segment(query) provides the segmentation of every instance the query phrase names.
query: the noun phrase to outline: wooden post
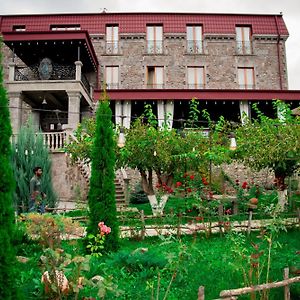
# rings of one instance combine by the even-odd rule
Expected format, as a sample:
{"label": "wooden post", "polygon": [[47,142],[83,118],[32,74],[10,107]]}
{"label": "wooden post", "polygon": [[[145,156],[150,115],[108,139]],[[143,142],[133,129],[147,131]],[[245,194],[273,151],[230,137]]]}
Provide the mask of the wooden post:
{"label": "wooden post", "polygon": [[200,286],[198,290],[198,300],[205,300],[205,291],[204,286]]}
{"label": "wooden post", "polygon": [[[284,300],[290,300],[290,289],[288,283],[285,287],[284,285]],[[284,271],[284,280],[287,280],[289,277],[289,268],[285,268]]]}
{"label": "wooden post", "polygon": [[145,219],[144,210],[141,210],[140,214],[141,218],[142,229],[141,230],[141,239],[143,240],[145,237],[146,230],[145,225]]}
{"label": "wooden post", "polygon": [[251,224],[253,213],[253,212],[251,209],[249,212],[249,216],[247,230],[248,236],[251,232]]}

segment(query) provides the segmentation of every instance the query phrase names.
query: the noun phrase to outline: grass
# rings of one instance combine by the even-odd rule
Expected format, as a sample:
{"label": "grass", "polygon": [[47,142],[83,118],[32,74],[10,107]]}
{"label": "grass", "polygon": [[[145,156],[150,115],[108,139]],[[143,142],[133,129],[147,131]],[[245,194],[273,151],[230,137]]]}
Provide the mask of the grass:
{"label": "grass", "polygon": [[[197,291],[200,285],[205,286],[205,299],[217,299],[221,290],[242,287],[243,283],[241,264],[247,267],[248,258],[233,252],[233,243],[230,236],[221,237],[217,236],[212,236],[208,239],[201,235],[196,237],[186,236],[179,239],[171,237],[160,237],[148,238],[142,241],[124,239],[118,252],[98,258],[93,258],[90,262],[90,271],[83,273],[88,278],[99,275],[106,279],[104,289],[106,293],[105,299],[151,299],[152,294],[156,300],[156,293],[160,294],[158,299],[162,299],[168,290],[168,286],[171,281],[171,287],[167,299],[171,300],[180,299],[197,299]],[[25,254],[31,259],[26,263],[19,264],[19,275],[18,284],[26,293],[26,299],[44,299],[41,292],[42,288],[40,281],[42,270],[39,259],[42,252],[40,247],[34,243],[26,241],[26,252],[21,244],[18,248],[19,254]],[[287,232],[280,232],[277,242],[281,245],[272,250],[271,281],[282,280],[284,267],[294,267],[299,268],[299,250],[300,246],[299,239],[299,230],[294,230]],[[257,234],[245,238],[243,246],[247,249],[249,256],[253,251],[252,243],[261,243],[260,248],[264,253],[260,259],[263,266],[266,258],[266,241],[257,238]],[[73,256],[85,253],[82,240],[63,241],[62,247]],[[98,290],[94,287],[85,287],[80,293],[79,300],[83,297],[96,297]],[[283,299],[283,288],[271,290],[270,299]],[[300,296],[300,283],[292,286],[291,292],[295,300]],[[238,299],[249,299],[249,297],[242,297]],[[263,273],[265,277],[265,268]]]}

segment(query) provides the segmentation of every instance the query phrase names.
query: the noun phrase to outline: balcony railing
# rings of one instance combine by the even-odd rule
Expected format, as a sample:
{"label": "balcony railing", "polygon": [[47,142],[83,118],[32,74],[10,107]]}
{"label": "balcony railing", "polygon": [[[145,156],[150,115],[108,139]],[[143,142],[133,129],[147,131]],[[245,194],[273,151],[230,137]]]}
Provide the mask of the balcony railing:
{"label": "balcony railing", "polygon": [[106,83],[106,88],[109,89],[119,89],[119,83]]}
{"label": "balcony railing", "polygon": [[87,92],[90,93],[90,84],[87,78],[84,74],[81,74],[81,81],[84,86],[85,87]]}
{"label": "balcony railing", "polygon": [[[63,151],[64,147],[65,147],[68,141],[68,137],[67,132],[63,131],[61,132],[48,132],[36,133],[36,136],[41,135],[42,135],[45,147],[46,145],[48,149],[50,151]],[[13,135],[11,139],[11,140],[14,145],[17,141],[17,135]]]}
{"label": "balcony railing", "polygon": [[190,54],[202,54],[203,52],[203,41],[197,40],[187,40],[187,53]]}
{"label": "balcony railing", "polygon": [[[74,80],[75,78],[76,68],[75,70],[75,65],[65,65],[53,64],[52,67],[52,71],[49,80]],[[35,64],[30,66],[24,67],[16,67],[15,69],[15,73],[14,80],[17,81],[22,81],[41,80],[41,79],[39,71],[39,64]]]}
{"label": "balcony railing", "polygon": [[112,54],[110,55],[119,54],[119,42],[117,41],[113,41],[115,42],[106,42],[106,54]]}
{"label": "balcony railing", "polygon": [[164,88],[164,84],[159,84],[147,83],[146,88],[149,89],[163,89]]}
{"label": "balcony railing", "polygon": [[252,48],[252,42],[248,41],[249,42],[245,41],[236,41],[236,53],[239,55],[251,55],[253,53]]}
{"label": "balcony railing", "polygon": [[252,84],[242,85],[240,83],[239,88],[240,89],[250,90],[255,89],[255,84]]}
{"label": "balcony railing", "polygon": [[147,40],[147,53],[150,54],[163,54],[163,41],[161,40]]}
{"label": "balcony railing", "polygon": [[42,133],[45,146],[47,146],[50,151],[56,151],[63,150],[67,142],[67,136],[66,132],[44,132]]}
{"label": "balcony railing", "polygon": [[188,84],[188,89],[205,89],[205,85],[204,84],[200,84],[199,82],[199,84],[195,83],[193,84]]}

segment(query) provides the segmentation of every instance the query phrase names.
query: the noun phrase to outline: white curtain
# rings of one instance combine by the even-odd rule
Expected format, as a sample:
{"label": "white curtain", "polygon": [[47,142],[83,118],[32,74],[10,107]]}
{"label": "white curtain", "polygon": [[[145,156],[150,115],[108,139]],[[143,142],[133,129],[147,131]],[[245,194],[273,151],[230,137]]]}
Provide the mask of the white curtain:
{"label": "white curtain", "polygon": [[124,101],[123,104],[123,116],[125,116],[125,118],[123,118],[123,126],[128,129],[130,128],[131,116],[131,101]]}
{"label": "white curtain", "polygon": [[122,126],[122,116],[123,118],[123,127],[130,129],[131,113],[131,102],[129,101],[116,101],[115,106],[115,119],[116,125]]}
{"label": "white curtain", "polygon": [[250,115],[250,111],[249,102],[244,100],[243,100],[239,102],[240,111],[241,119],[242,124],[244,124],[246,120],[246,119],[251,117]]}
{"label": "white curtain", "polygon": [[158,122],[159,127],[162,128],[164,123],[167,121],[167,125],[169,129],[171,129],[173,124],[174,105],[174,102],[172,101],[158,101],[157,104]]}

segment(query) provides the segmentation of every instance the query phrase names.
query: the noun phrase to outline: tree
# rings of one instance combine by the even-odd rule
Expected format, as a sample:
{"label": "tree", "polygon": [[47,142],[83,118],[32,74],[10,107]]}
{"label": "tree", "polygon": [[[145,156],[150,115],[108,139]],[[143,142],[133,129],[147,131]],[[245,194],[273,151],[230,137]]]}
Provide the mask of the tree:
{"label": "tree", "polygon": [[[161,214],[172,190],[174,186],[174,177],[176,174],[194,170],[198,171],[206,165],[212,154],[208,140],[203,134],[201,128],[197,128],[193,130],[185,131],[184,134],[178,132],[174,129],[169,129],[167,125],[160,128],[157,127],[157,121],[155,116],[152,112],[151,105],[145,106],[145,115],[135,121],[132,125],[126,136],[126,144],[120,151],[119,159],[120,165],[138,169],[141,175],[143,188],[147,195],[154,215]],[[159,189],[155,189],[153,177],[154,173],[157,177]]]}
{"label": "tree", "polygon": [[49,149],[44,145],[43,136],[35,131],[35,130],[30,119],[24,126],[22,126],[16,139],[13,145],[13,170],[16,183],[15,204],[17,206],[17,210],[24,212],[28,211],[28,202],[30,198],[30,180],[34,174],[32,169],[36,166],[40,166],[43,170],[43,175],[41,179],[41,189],[47,196],[46,200],[49,207],[54,207],[57,201],[57,197],[53,189],[51,177],[51,161],[49,157]]}
{"label": "tree", "polygon": [[286,189],[285,178],[292,175],[299,167],[300,161],[300,119],[292,116],[289,107],[283,102],[279,100],[274,102],[274,108],[278,113],[278,117],[273,119],[268,117],[261,113],[256,105],[252,106],[257,113],[258,117],[252,120],[248,119],[244,125],[239,126],[236,132],[238,147],[237,156],[246,165],[257,171],[268,168],[274,171],[275,177],[275,184],[278,190],[282,191]]}
{"label": "tree", "polygon": [[90,184],[90,188],[88,196],[89,210],[89,222],[87,232],[89,234],[97,235],[98,231],[98,223],[101,221],[111,228],[111,233],[106,237],[105,246],[106,251],[115,250],[119,247],[119,234],[117,220],[114,179],[115,177],[115,143],[113,125],[111,120],[112,114],[106,94],[104,94],[103,99],[99,101],[99,106],[96,113],[96,121],[95,136],[92,148],[91,159],[92,165]]}
{"label": "tree", "polygon": [[12,243],[12,239],[14,235],[15,229],[13,203],[14,179],[11,164],[11,149],[10,138],[12,133],[8,107],[8,100],[3,83],[3,72],[1,52],[1,40],[0,43],[0,131],[1,135],[0,144],[0,270],[1,268],[0,277],[0,299],[20,299],[16,290],[16,273],[15,269],[16,259],[14,249]]}

